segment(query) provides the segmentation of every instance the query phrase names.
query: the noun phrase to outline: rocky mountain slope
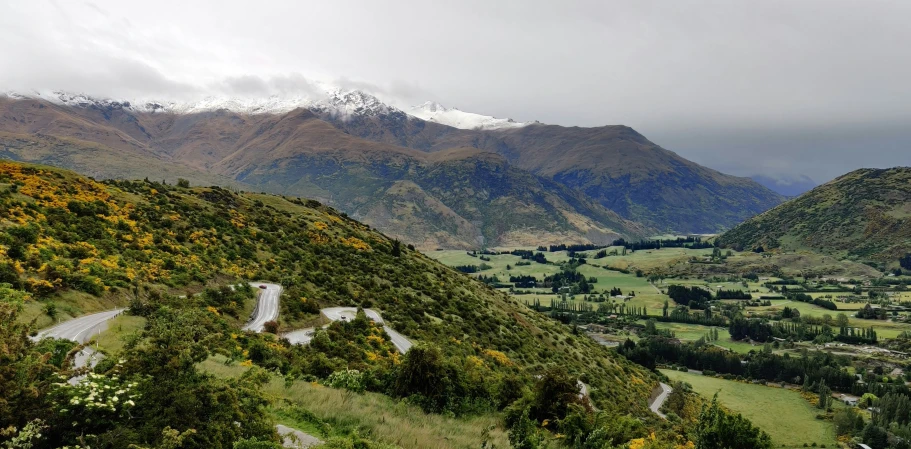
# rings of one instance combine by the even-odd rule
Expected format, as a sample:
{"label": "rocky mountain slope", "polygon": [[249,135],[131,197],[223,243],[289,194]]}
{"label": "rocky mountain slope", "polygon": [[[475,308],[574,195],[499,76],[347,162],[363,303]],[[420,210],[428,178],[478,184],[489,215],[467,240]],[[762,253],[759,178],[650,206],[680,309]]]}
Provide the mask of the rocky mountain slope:
{"label": "rocky mountain slope", "polygon": [[460,147],[472,147],[498,153],[515,166],[585,193],[589,198],[627,218],[661,230],[694,233],[712,233],[729,228],[780,203],[785,198],[748,178],[730,176],[694,163],[653,143],[631,128],[624,126],[609,126],[586,128],[529,123],[485,129],[460,129],[433,122],[420,122],[404,116],[358,117],[342,120],[326,116],[326,120],[348,133],[366,139],[431,152]]}
{"label": "rocky mountain slope", "polygon": [[861,169],[842,176],[741,224],[722,235],[718,240],[724,245],[735,248],[753,250],[809,250],[853,259],[878,261],[891,266],[898,266],[898,259],[911,251],[911,168],[900,167],[889,169]]}

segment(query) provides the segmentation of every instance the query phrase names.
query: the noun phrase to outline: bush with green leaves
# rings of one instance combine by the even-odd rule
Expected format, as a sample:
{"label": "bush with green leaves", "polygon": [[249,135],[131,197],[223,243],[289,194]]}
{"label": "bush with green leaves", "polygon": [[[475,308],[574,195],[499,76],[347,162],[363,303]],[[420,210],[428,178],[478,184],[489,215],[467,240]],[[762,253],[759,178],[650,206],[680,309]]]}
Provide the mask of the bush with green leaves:
{"label": "bush with green leaves", "polygon": [[732,414],[724,411],[718,403],[716,394],[710,403],[704,404],[698,421],[693,431],[695,438],[696,449],[771,449],[772,443],[770,436],[753,425],[750,421],[739,414]]}
{"label": "bush with green leaves", "polygon": [[327,378],[326,383],[329,387],[348,390],[357,393],[363,393],[366,389],[365,378],[364,374],[357,370],[346,369],[334,372]]}

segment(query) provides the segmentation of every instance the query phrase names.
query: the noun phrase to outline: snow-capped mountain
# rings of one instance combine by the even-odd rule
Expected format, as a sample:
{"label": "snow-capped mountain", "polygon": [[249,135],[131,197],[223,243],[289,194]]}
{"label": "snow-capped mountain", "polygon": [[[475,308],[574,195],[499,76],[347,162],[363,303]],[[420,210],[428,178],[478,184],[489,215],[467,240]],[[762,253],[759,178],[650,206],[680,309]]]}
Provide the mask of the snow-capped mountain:
{"label": "snow-capped mountain", "polygon": [[449,108],[432,101],[428,101],[420,105],[412,107],[408,112],[409,114],[422,119],[426,121],[430,121],[462,129],[496,129],[520,127],[524,126],[528,123],[519,122],[506,118],[505,119],[462,111],[456,108]]}
{"label": "snow-capped mountain", "polygon": [[359,90],[351,90],[333,89],[328,92],[328,97],[313,103],[309,106],[311,110],[319,112],[326,112],[338,114],[345,116],[361,115],[362,116],[372,116],[402,113],[399,109],[384,103],[376,97]]}
{"label": "snow-capped mountain", "polygon": [[223,96],[211,96],[193,101],[180,101],[152,99],[112,99],[59,91],[35,91],[28,93],[7,92],[5,96],[18,99],[31,98],[44,100],[55,104],[73,107],[109,109],[123,109],[138,113],[161,113],[188,114],[222,110],[228,110],[242,114],[283,114],[298,108],[305,108],[321,114],[328,114],[341,119],[357,116],[398,116],[402,118],[412,117],[462,129],[483,130],[522,127],[527,123],[467,112],[454,108],[448,108],[431,101],[411,108],[406,112],[384,102],[375,96],[359,90],[325,87],[325,96],[284,96],[276,95],[261,97],[243,98]]}
{"label": "snow-capped mountain", "polygon": [[12,92],[5,94],[12,98],[32,98],[44,100],[56,104],[76,107],[120,108],[136,112],[153,113],[164,113],[187,114],[226,109],[234,112],[247,114],[276,113],[284,113],[300,107],[308,108],[318,102],[308,97],[300,96],[283,97],[275,95],[266,97],[252,98],[235,98],[223,96],[210,96],[194,101],[166,101],[155,99],[135,99],[131,100],[103,98],[60,91],[47,92],[36,91],[26,94]]}
{"label": "snow-capped mountain", "polygon": [[46,92],[36,91],[29,93],[7,92],[6,96],[17,99],[32,98],[44,100],[55,104],[78,107],[121,108],[136,112],[188,114],[219,110],[223,109],[245,114],[272,114],[285,113],[298,108],[307,108],[315,111],[339,114],[344,116],[355,115],[373,116],[382,114],[403,113],[402,111],[381,101],[376,97],[363,91],[332,88],[327,90],[324,97],[298,96],[283,96],[275,95],[264,97],[242,98],[222,96],[210,96],[196,101],[166,101],[155,99],[135,99],[131,100],[103,98],[60,91]]}

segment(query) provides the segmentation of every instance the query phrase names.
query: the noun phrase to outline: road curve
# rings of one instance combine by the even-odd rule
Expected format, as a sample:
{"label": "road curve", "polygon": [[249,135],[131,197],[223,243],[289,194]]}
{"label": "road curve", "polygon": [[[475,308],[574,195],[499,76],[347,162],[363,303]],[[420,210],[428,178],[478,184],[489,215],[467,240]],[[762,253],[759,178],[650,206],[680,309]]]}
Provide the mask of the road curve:
{"label": "road curve", "polygon": [[394,346],[398,349],[400,353],[406,353],[413,345],[413,343],[401,334],[394,330],[388,326],[384,325],[383,327],[385,332],[388,334]]}
{"label": "road curve", "polygon": [[88,342],[92,336],[98,334],[106,328],[107,321],[122,313],[125,309],[120,308],[88,315],[72,319],[41,331],[32,339],[36,341],[46,338],[54,338],[71,340],[81,344]]}
{"label": "road curve", "polygon": [[255,332],[263,332],[265,323],[269,321],[273,321],[277,319],[279,314],[279,300],[282,290],[281,285],[266,283],[253,283],[249,284],[258,290],[260,285],[266,287],[260,291],[258,298],[256,307],[247,325],[243,327],[243,330],[247,330]]}
{"label": "road curve", "polygon": [[[31,339],[35,342],[45,338],[54,338],[71,340],[84,345],[94,336],[106,329],[108,321],[123,312],[126,309],[113,309],[72,319],[41,331]],[[95,352],[91,347],[85,347],[73,357],[73,368],[93,367],[103,358],[103,354]],[[70,378],[68,381],[72,386],[81,381],[85,376],[81,375]]]}
{"label": "road curve", "polygon": [[667,399],[669,395],[673,390],[668,384],[660,383],[661,392],[650,405],[651,410],[662,418],[666,419],[666,415],[659,411],[661,407]]}
{"label": "road curve", "polygon": [[278,424],[275,427],[280,437],[282,437],[282,443],[283,447],[291,449],[304,449],[322,444],[324,442],[311,435],[305,433],[297,429]]}
{"label": "road curve", "polygon": [[[401,334],[386,325],[380,314],[376,310],[370,309],[363,309],[368,318],[375,322],[383,325],[383,329],[389,336],[391,341],[398,351],[405,354],[413,345],[411,341]],[[331,321],[350,321],[356,318],[357,308],[353,307],[333,307],[331,308],[325,308],[320,310],[321,314]],[[293,344],[309,344],[316,330],[315,328],[307,328],[286,333],[281,336],[286,338]]]}

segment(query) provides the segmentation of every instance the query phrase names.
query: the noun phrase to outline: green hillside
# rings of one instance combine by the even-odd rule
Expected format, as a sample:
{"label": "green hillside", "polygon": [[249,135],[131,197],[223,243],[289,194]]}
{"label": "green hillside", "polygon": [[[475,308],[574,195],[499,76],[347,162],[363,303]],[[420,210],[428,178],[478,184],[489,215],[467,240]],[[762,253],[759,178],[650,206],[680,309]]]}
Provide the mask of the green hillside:
{"label": "green hillside", "polygon": [[749,220],[728,231],[719,238],[720,244],[737,249],[794,251],[808,250],[850,259],[879,262],[889,267],[897,267],[899,259],[911,252],[911,168],[863,169],[851,172]]}
{"label": "green hillside", "polygon": [[[438,263],[317,202],[254,194],[237,194],[221,188],[189,188],[149,182],[116,181],[101,183],[58,169],[0,161],[0,284],[6,284],[3,305],[14,296],[27,295],[21,313],[48,323],[48,315],[75,315],[123,304],[148,322],[120,355],[125,365],[113,366],[115,357],[95,370],[104,377],[115,371],[138,376],[145,412],[133,411],[146,420],[123,427],[125,442],[156,442],[166,422],[181,432],[193,425],[204,426],[187,447],[231,447],[219,432],[198,420],[167,422],[167,414],[203,406],[185,403],[191,388],[213,388],[242,402],[211,417],[214,427],[220,419],[259,423],[261,403],[249,375],[235,380],[213,380],[191,367],[214,352],[236,361],[261,366],[293,383],[295,379],[323,382],[330,374],[351,368],[367,373],[366,389],[404,398],[428,411],[465,415],[497,411],[536,386],[536,376],[562,368],[572,389],[577,378],[589,384],[592,404],[611,413],[655,419],[647,410],[647,400],[657,381],[652,373],[516,301]],[[363,322],[335,325],[308,347],[293,347],[269,335],[242,334],[236,326],[250,306],[245,292],[212,288],[248,280],[266,280],[283,283],[282,316],[284,324],[316,318],[318,308],[337,305],[369,307],[379,310],[390,325],[419,344],[406,356],[395,355],[381,330]],[[426,362],[448,373],[432,387],[448,385],[447,390],[420,390],[403,380],[401,368]],[[54,404],[28,412],[15,410],[0,408],[0,424],[23,426],[32,416],[54,422]],[[44,388],[54,392],[52,371],[35,370],[31,392],[44,402]],[[263,435],[263,427],[230,434],[235,438]],[[150,416],[151,409],[173,400],[175,409]],[[112,434],[101,447],[125,447]],[[12,349],[28,355],[29,343],[23,342]],[[2,329],[21,336],[8,322]],[[175,388],[175,379],[188,379]],[[181,295],[203,291],[198,297]]]}

